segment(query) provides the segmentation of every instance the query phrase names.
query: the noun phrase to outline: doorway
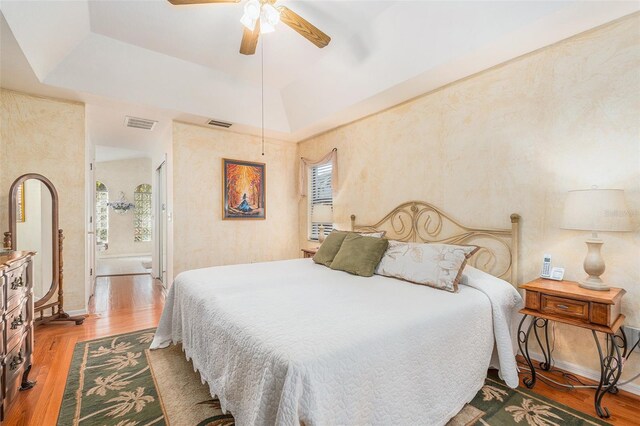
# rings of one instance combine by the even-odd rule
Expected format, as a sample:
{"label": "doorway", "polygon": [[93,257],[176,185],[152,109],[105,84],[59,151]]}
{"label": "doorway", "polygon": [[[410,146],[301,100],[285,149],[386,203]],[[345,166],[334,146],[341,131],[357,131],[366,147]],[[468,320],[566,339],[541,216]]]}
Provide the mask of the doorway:
{"label": "doorway", "polygon": [[131,275],[147,275],[151,273],[153,246],[153,203],[154,189],[152,184],[153,176],[151,158],[146,153],[103,146],[96,146],[95,178],[95,241],[94,250],[96,261],[96,277]]}

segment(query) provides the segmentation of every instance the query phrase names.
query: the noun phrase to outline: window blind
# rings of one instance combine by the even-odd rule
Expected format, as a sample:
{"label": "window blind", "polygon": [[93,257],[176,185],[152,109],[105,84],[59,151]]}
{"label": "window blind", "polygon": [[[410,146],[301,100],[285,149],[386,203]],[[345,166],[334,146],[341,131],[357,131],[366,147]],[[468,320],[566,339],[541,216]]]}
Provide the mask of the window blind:
{"label": "window blind", "polygon": [[[328,163],[311,167],[310,172],[309,210],[309,218],[312,218],[314,207],[320,205],[328,205],[332,206],[333,202],[332,189],[332,163]],[[314,240],[318,240],[320,222],[313,222],[309,219],[309,239]],[[326,235],[332,231],[333,227],[333,223],[323,223]]]}

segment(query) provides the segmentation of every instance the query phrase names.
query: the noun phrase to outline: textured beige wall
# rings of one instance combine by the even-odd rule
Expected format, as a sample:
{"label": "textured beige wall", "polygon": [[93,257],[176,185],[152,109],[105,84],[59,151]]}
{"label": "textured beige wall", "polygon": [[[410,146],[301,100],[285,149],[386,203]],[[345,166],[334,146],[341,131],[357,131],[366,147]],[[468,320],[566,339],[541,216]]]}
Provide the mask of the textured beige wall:
{"label": "textured beige wall", "polygon": [[39,173],[49,178],[56,187],[59,197],[59,226],[65,231],[64,250],[64,270],[65,310],[85,309],[85,226],[84,213],[85,169],[85,105],[36,97],[2,89],[0,93],[1,102],[0,159],[0,228],[3,232],[8,229],[8,194],[11,183],[19,176],[26,173]]}
{"label": "textured beige wall", "polygon": [[[151,184],[153,192],[153,178],[150,158],[136,158],[132,159],[102,162],[97,162],[95,166],[95,174],[96,180],[103,182],[109,190],[109,201],[119,201],[121,190],[125,195],[126,199],[130,202],[134,203],[134,192],[136,187],[141,184]],[[153,247],[153,242],[134,242],[134,215],[132,210],[124,214],[119,214],[112,209],[109,209],[109,220],[108,249],[98,253],[98,257],[139,254],[151,254]]]}
{"label": "textured beige wall", "polygon": [[[210,266],[256,262],[299,257],[298,232],[298,200],[296,192],[297,145],[271,140],[266,145],[265,156],[261,156],[260,138],[180,123],[173,123],[173,223],[174,239],[173,262],[175,275],[186,270]],[[266,199],[267,211],[265,220],[222,220],[222,165],[222,158],[227,158],[266,163]]]}
{"label": "textured beige wall", "polygon": [[[586,252],[584,241],[589,234],[560,229],[563,200],[568,190],[597,186],[623,189],[636,226],[640,218],[640,15],[636,15],[581,35],[451,85],[405,104],[300,143],[300,156],[318,159],[334,147],[338,147],[340,188],[334,204],[337,225],[349,227],[349,214],[356,213],[359,223],[373,223],[398,204],[413,199],[430,201],[469,226],[510,227],[509,214],[515,212],[522,215],[521,281],[531,280],[539,274],[543,253],[552,254],[554,264],[565,267],[567,280],[583,278],[582,261]],[[607,269],[603,277],[612,284],[627,289],[623,307],[629,325],[640,326],[640,232],[628,233],[602,233]],[[587,331],[559,326],[555,357],[596,370],[595,344]],[[302,246],[311,245],[306,240],[306,203],[301,201],[299,232]],[[627,366],[626,377],[640,370],[640,358],[636,354]]]}

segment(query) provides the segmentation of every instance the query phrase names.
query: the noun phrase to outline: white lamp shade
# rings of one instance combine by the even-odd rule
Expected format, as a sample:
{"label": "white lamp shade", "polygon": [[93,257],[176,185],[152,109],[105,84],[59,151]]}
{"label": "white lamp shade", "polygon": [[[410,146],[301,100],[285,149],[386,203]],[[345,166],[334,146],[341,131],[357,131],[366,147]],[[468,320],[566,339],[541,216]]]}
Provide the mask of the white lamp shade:
{"label": "white lamp shade", "polygon": [[312,208],[311,221],[315,223],[333,223],[333,213],[331,205],[314,205]]}
{"label": "white lamp shade", "polygon": [[623,190],[613,189],[588,189],[584,190],[579,190],[569,191],[565,204],[563,218],[561,227],[565,229],[592,231],[631,231],[632,228],[627,207],[625,202]]}

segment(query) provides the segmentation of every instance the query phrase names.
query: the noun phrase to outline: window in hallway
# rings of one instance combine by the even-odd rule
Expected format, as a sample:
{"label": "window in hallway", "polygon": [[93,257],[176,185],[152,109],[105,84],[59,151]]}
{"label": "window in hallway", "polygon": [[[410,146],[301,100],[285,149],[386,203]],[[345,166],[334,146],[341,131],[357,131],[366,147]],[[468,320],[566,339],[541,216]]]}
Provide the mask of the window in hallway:
{"label": "window in hallway", "polygon": [[108,199],[109,194],[106,185],[99,181],[96,181],[96,212],[95,221],[96,243],[108,243],[108,226],[109,222]]}
{"label": "window in hallway", "polygon": [[141,184],[136,187],[134,194],[134,202],[135,206],[134,211],[134,242],[146,242],[151,241],[152,229],[152,217],[151,213],[152,207],[151,197],[152,193],[150,184]]}

